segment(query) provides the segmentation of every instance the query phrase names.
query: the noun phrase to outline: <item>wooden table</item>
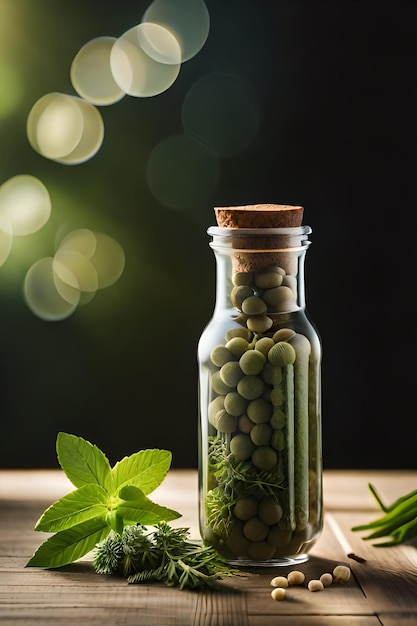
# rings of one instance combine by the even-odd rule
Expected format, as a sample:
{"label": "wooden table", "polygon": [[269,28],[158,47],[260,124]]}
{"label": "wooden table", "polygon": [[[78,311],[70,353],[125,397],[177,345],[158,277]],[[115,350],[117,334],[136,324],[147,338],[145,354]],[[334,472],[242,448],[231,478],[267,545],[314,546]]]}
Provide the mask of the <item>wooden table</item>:
{"label": "wooden table", "polygon": [[[284,602],[274,601],[270,595],[270,581],[273,576],[287,573],[291,568],[269,568],[249,577],[228,579],[221,583],[224,591],[182,591],[159,584],[145,585],[129,585],[126,580],[94,573],[88,556],[77,563],[57,570],[46,570],[24,567],[29,557],[48,535],[33,531],[34,523],[46,507],[73,488],[61,470],[2,470],[0,474],[0,625],[39,625],[92,626],[96,625],[185,626],[272,626],[277,623],[286,626],[415,626],[417,622],[417,543],[388,548],[376,548],[362,539],[362,534],[350,532],[352,525],[365,523],[376,517],[377,509],[366,484],[373,482],[387,503],[417,487],[417,471],[326,471],[324,478],[325,510],[325,527],[322,535],[312,552],[309,561],[297,567],[305,572],[306,580],[318,577],[339,563],[350,564],[353,575],[346,585],[333,585],[321,592],[311,593],[304,587],[290,589]],[[197,503],[197,473],[192,470],[171,470],[165,481],[152,496],[153,500],[181,511],[184,516],[174,524],[190,527],[192,537],[198,537]],[[363,564],[347,557],[350,551],[367,560]]]}

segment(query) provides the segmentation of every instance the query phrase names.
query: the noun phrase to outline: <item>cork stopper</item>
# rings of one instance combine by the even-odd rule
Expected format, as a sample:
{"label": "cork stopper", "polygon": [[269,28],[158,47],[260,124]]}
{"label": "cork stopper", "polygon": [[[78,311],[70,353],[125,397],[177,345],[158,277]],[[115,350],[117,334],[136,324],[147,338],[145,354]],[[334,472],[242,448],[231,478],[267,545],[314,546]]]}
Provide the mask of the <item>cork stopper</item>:
{"label": "cork stopper", "polygon": [[217,223],[220,228],[241,229],[232,236],[233,260],[234,272],[249,272],[273,266],[278,266],[285,270],[287,274],[296,274],[296,259],[292,253],[285,251],[298,243],[296,237],[286,234],[259,233],[255,236],[250,233],[245,234],[244,229],[251,229],[296,228],[302,226],[304,208],[300,206],[273,204],[257,204],[242,206],[218,207],[214,208]]}
{"label": "cork stopper", "polygon": [[255,205],[220,207],[214,207],[215,214],[218,226],[226,228],[276,228],[297,227],[302,225],[304,208],[300,206],[274,204],[257,204]]}

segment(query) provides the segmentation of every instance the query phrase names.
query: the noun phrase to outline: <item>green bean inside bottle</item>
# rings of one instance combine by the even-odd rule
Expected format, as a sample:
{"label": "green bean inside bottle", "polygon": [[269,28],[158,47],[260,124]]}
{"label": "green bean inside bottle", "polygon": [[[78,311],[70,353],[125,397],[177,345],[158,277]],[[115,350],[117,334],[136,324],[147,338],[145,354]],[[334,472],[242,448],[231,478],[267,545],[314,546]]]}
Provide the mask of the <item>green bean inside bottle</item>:
{"label": "green bean inside bottle", "polygon": [[235,312],[221,340],[211,348],[207,365],[208,381],[207,474],[203,491],[203,539],[230,561],[260,563],[291,560],[300,561],[307,559],[307,552],[320,533],[322,524],[320,428],[319,423],[319,357],[318,338],[306,318],[299,300],[300,260],[300,251],[281,255],[285,263],[271,265],[248,271],[233,271],[229,281],[229,298]]}

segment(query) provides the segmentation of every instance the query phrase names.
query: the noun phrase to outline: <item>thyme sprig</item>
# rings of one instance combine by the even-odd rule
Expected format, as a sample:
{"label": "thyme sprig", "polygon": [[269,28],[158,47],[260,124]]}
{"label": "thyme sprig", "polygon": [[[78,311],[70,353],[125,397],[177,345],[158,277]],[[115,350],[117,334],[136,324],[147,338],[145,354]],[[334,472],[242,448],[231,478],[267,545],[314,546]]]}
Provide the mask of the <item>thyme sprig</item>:
{"label": "thyme sprig", "polygon": [[400,544],[410,539],[417,537],[417,489],[400,497],[388,506],[384,505],[374,486],[369,483],[368,486],[379,506],[385,515],[369,523],[352,527],[351,531],[373,531],[368,536],[364,537],[365,541],[385,537],[391,537],[390,541],[376,543],[372,544],[377,547],[386,547]]}
{"label": "thyme sprig", "polygon": [[223,558],[211,547],[205,547],[189,539],[189,528],[174,528],[162,521],[152,530],[139,524],[126,527],[121,534],[113,531],[106,540],[97,546],[93,555],[93,563],[96,572],[100,574],[120,574],[127,578],[128,583],[162,582],[168,586],[176,586],[182,589],[198,589],[211,587],[222,578],[239,575],[244,575],[241,570],[231,568]]}
{"label": "thyme sprig", "polygon": [[234,455],[227,450],[227,446],[221,437],[216,436],[209,439],[209,464],[218,484],[230,492],[233,488],[238,490],[237,496],[241,495],[251,488],[255,488],[266,495],[273,495],[277,487],[283,483],[284,477],[282,470],[278,465],[271,471],[260,471],[250,462],[238,460]]}
{"label": "thyme sprig", "polygon": [[206,511],[208,525],[219,538],[226,539],[229,535],[233,522],[232,509],[240,497],[250,494],[258,495],[273,495],[278,485],[283,487],[284,477],[282,469],[278,464],[272,471],[260,471],[250,462],[240,460],[230,452],[227,438],[218,435],[209,438],[209,467],[218,484],[208,491],[206,498]]}

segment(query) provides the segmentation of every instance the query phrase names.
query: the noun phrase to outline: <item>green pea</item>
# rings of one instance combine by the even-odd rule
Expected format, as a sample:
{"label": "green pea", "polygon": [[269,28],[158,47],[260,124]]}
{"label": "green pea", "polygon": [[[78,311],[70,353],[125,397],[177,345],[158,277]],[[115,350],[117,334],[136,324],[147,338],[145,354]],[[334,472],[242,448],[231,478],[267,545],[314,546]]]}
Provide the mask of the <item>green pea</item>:
{"label": "green pea", "polygon": [[229,414],[225,409],[221,409],[216,415],[217,430],[222,433],[229,434],[233,432],[237,429],[237,418]]}
{"label": "green pea", "polygon": [[246,521],[253,517],[257,516],[258,507],[258,503],[256,499],[250,496],[245,496],[238,499],[233,509],[233,513],[235,517],[242,521]]}
{"label": "green pea", "polygon": [[247,405],[246,411],[248,416],[250,420],[256,424],[267,422],[270,420],[272,414],[273,408],[270,403],[266,400],[262,398],[256,398]]}
{"label": "green pea", "polygon": [[275,429],[282,429],[285,425],[286,420],[286,416],[283,410],[277,407],[275,407],[270,421],[271,426]]}
{"label": "green pea", "polygon": [[277,454],[275,450],[268,446],[261,446],[256,448],[251,457],[253,464],[259,469],[265,471],[270,471],[277,463]]}
{"label": "green pea", "polygon": [[261,289],[267,289],[275,287],[279,287],[283,281],[283,275],[271,268],[267,270],[256,273],[254,281],[256,286]]}
{"label": "green pea", "polygon": [[271,445],[274,449],[278,451],[282,451],[284,450],[286,446],[285,435],[283,431],[284,430],[275,430],[272,435],[271,441]]}
{"label": "green pea", "polygon": [[220,376],[223,382],[230,387],[234,388],[242,378],[244,375],[237,361],[229,361],[222,366],[220,370]]}
{"label": "green pea", "polygon": [[247,547],[249,542],[243,534],[242,526],[243,525],[236,520],[232,528],[230,535],[227,537],[226,544],[228,548],[232,553],[238,557],[242,557],[247,554]]}
{"label": "green pea", "polygon": [[232,328],[227,331],[225,337],[226,342],[236,337],[240,337],[247,340],[249,342],[251,339],[251,335],[250,331],[246,328],[242,327],[235,327],[237,328]]}
{"label": "green pea", "polygon": [[247,327],[253,332],[259,334],[265,333],[270,329],[273,324],[273,320],[266,315],[254,315],[249,317],[247,321]]}
{"label": "green pea", "polygon": [[235,272],[232,277],[232,281],[235,286],[248,285],[254,284],[253,283],[253,273],[251,272]]}
{"label": "green pea", "polygon": [[261,352],[257,350],[248,350],[240,357],[239,362],[240,367],[245,375],[255,375],[260,374],[266,362],[266,356]]}
{"label": "green pea", "polygon": [[224,408],[224,396],[219,396],[210,402],[208,409],[208,419],[211,424],[217,428],[216,416],[219,411]]}
{"label": "green pea", "polygon": [[282,406],[284,402],[284,392],[282,388],[280,387],[275,387],[271,390],[270,395],[270,400],[274,406]]}
{"label": "green pea", "polygon": [[250,437],[253,442],[256,446],[268,446],[270,443],[273,431],[271,427],[268,423],[260,423],[255,425],[252,429],[250,433]]}
{"label": "green pea", "polygon": [[275,524],[279,522],[283,514],[283,510],[275,496],[267,496],[262,499],[259,504],[259,511],[258,515],[261,520],[265,523],[269,525]]}
{"label": "green pea", "polygon": [[213,364],[218,367],[222,367],[226,363],[230,361],[236,360],[235,355],[223,345],[219,345],[212,349],[210,356],[210,359]]}
{"label": "green pea", "polygon": [[247,315],[253,316],[254,315],[261,315],[265,314],[267,310],[267,306],[265,302],[261,298],[257,296],[252,295],[246,298],[242,303],[242,311]]}
{"label": "green pea", "polygon": [[219,370],[212,375],[211,380],[211,384],[212,388],[216,393],[221,395],[225,395],[233,389],[225,384],[221,378]]}
{"label": "green pea", "polygon": [[230,350],[234,354],[236,358],[240,359],[240,358],[246,351],[248,349],[249,343],[247,340],[242,337],[235,337],[231,339],[226,343],[226,348]]}
{"label": "green pea", "polygon": [[292,290],[293,293],[295,298],[297,298],[297,278],[292,275],[288,275],[283,278],[283,282],[282,285],[288,287]]}
{"label": "green pea", "polygon": [[237,386],[237,390],[242,396],[248,400],[253,400],[260,397],[265,390],[265,385],[262,379],[256,376],[248,375],[250,376],[244,376],[238,381]]}
{"label": "green pea", "polygon": [[233,455],[237,457],[239,460],[244,461],[250,458],[252,454],[255,449],[255,446],[251,439],[249,435],[245,433],[239,433],[232,438],[230,444],[230,449]]}
{"label": "green pea", "polygon": [[274,333],[272,338],[276,344],[277,343],[283,341],[288,342],[291,338],[295,336],[295,331],[289,328],[281,328]]}
{"label": "green pea", "polygon": [[230,297],[232,302],[233,306],[242,311],[242,303],[247,299],[253,296],[253,291],[250,287],[244,286],[235,286],[231,291]]}
{"label": "green pea", "polygon": [[274,366],[270,362],[266,362],[262,371],[261,376],[265,383],[269,385],[275,385],[280,383],[282,379],[282,369]]}
{"label": "green pea", "polygon": [[264,354],[266,356],[271,348],[275,344],[274,340],[270,337],[263,337],[255,342],[255,350],[257,350]]}
{"label": "green pea", "polygon": [[236,391],[232,391],[225,396],[224,403],[224,408],[232,415],[237,417],[243,414],[245,411],[248,401],[244,398]]}
{"label": "green pea", "polygon": [[262,371],[261,376],[263,380],[267,385],[271,385],[272,383],[272,374],[273,366],[268,362],[266,362]]}
{"label": "green pea", "polygon": [[269,311],[280,312],[293,309],[295,302],[295,297],[293,291],[289,287],[285,286],[280,286],[265,290],[262,296],[267,306]]}
{"label": "green pea", "polygon": [[247,415],[245,412],[244,414],[240,415],[238,419],[238,427],[241,432],[246,433],[250,433],[251,429],[253,428],[254,424]]}
{"label": "green pea", "polygon": [[296,358],[296,354],[295,350],[292,345],[284,341],[280,341],[271,348],[268,353],[268,359],[271,364],[275,366],[282,367],[295,362]]}
{"label": "green pea", "polygon": [[243,533],[245,537],[251,541],[263,541],[267,537],[269,530],[268,525],[263,522],[257,517],[253,517],[246,521],[243,527]]}

